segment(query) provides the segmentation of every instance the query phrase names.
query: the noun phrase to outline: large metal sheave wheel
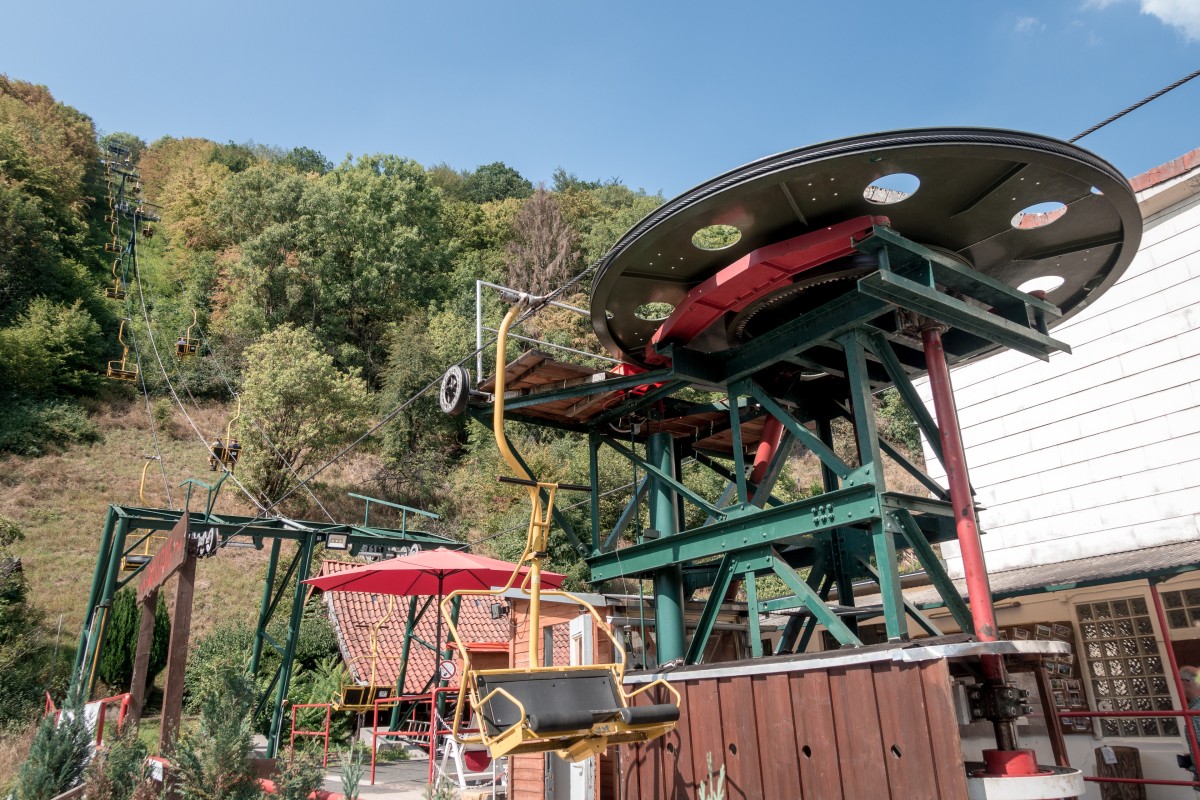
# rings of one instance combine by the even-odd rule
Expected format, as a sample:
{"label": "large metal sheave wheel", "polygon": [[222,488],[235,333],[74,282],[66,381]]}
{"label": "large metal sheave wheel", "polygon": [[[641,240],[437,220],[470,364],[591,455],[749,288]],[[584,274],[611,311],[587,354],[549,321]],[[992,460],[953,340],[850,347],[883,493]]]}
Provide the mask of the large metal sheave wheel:
{"label": "large metal sheave wheel", "polygon": [[[628,231],[601,261],[592,289],[591,310],[595,332],[610,353],[635,364],[646,365],[646,347],[658,328],[694,287],[754,250],[857,217],[884,216],[901,236],[949,255],[982,274],[1027,291],[1048,288],[1046,299],[1063,310],[1059,323],[1092,302],[1118,279],[1137,251],[1142,221],[1132,189],[1117,169],[1087,151],[1061,141],[1026,133],[985,129],[924,129],[873,134],[806,147],[765,158],[717,177],[668,202]],[[735,347],[853,288],[857,279],[875,268],[872,258],[854,255],[804,273],[735,314],[730,313],[686,345],[695,350],[717,352]],[[889,181],[905,176],[910,184],[902,190],[889,189]],[[997,348],[983,347],[967,355],[973,358]]]}

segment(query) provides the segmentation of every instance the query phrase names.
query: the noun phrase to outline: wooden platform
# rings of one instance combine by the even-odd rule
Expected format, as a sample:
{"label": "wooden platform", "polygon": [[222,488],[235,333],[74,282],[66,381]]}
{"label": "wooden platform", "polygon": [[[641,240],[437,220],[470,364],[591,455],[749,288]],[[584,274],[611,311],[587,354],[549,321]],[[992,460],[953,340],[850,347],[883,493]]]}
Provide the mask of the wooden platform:
{"label": "wooden platform", "polygon": [[[555,360],[544,353],[535,350],[526,352],[505,367],[505,398],[530,398],[542,394],[599,383],[622,376],[603,370]],[[667,413],[659,415],[636,431],[631,430],[621,438],[631,436],[640,440],[651,432],[666,431],[690,441],[694,450],[724,456],[732,454],[732,433],[728,411],[689,408],[675,399]],[[546,421],[563,427],[581,426],[630,399],[632,394],[652,387],[634,387],[580,396],[547,398],[545,403],[533,403],[507,413],[508,418]],[[743,446],[752,451],[761,439],[766,416],[743,420],[741,431]],[[494,393],[495,381],[493,376],[479,385],[479,392]]]}
{"label": "wooden platform", "polygon": [[[694,668],[671,674],[670,680],[683,696],[680,722],[674,733],[648,744],[620,747],[618,796],[648,800],[689,800],[698,796],[698,784],[708,778],[707,757],[711,754],[714,773],[726,767],[726,799],[789,798],[808,800],[960,800],[967,795],[966,776],[951,691],[949,662],[933,650],[923,659],[914,648],[912,661],[895,657],[896,648],[862,648],[853,655],[827,654],[825,659],[789,657]],[[642,697],[645,702],[663,702],[663,698]]]}

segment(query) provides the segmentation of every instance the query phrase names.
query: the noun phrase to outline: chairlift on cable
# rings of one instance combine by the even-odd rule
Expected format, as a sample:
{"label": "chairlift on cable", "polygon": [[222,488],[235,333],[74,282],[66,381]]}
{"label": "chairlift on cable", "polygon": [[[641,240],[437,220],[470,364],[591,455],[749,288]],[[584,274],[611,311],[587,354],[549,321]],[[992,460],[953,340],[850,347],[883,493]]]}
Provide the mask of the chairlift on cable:
{"label": "chairlift on cable", "polygon": [[154,232],[153,227],[146,222],[141,229],[141,234],[144,238],[149,239],[153,238]]}
{"label": "chairlift on cable", "polygon": [[178,338],[175,344],[175,355],[180,358],[188,356],[194,356],[198,354],[199,342],[192,338],[192,331],[197,323],[196,311],[193,308],[193,321],[182,335]]}
{"label": "chairlift on cable", "polygon": [[377,685],[377,663],[379,655],[379,631],[394,613],[395,595],[388,595],[388,605],[385,615],[372,627],[371,642],[371,663],[369,683],[365,685],[354,683],[344,683],[333,697],[331,705],[333,711],[349,711],[357,713],[373,711],[376,700],[392,697],[392,686]]}
{"label": "chairlift on cable", "polygon": [[118,240],[115,236],[111,242],[106,242],[104,247],[105,252],[114,253],[118,253],[122,251]]}
{"label": "chairlift on cable", "polygon": [[217,471],[219,467],[229,472],[234,472],[240,456],[241,446],[238,440],[233,434],[234,422],[241,416],[241,404],[240,397],[237,397],[237,409],[233,417],[228,421],[225,441],[217,437],[210,446],[210,471]]}
{"label": "chairlift on cable", "polygon": [[114,283],[112,287],[107,287],[104,293],[106,298],[121,301],[125,300],[126,294],[122,279],[117,270],[121,263],[121,258],[119,257],[113,261],[112,273],[114,278]]}
{"label": "chairlift on cable", "polygon": [[139,368],[137,364],[128,362],[129,346],[124,342],[123,333],[126,320],[122,319],[120,326],[118,338],[124,349],[120,360],[109,360],[107,370],[107,377],[117,380],[131,382],[136,382],[139,376]]}
{"label": "chairlift on cable", "polygon": [[[559,489],[590,491],[592,487],[534,481],[509,448],[503,429],[505,366],[503,362],[508,330],[523,307],[519,302],[506,315],[498,333],[493,424],[495,438],[503,459],[520,478],[501,477],[501,481],[526,486],[532,506],[525,550],[501,595],[516,585],[524,564],[530,565],[518,588],[529,596],[531,630],[536,631],[540,617],[540,599],[547,594],[578,605],[612,641],[614,660],[610,663],[543,667],[538,657],[539,634],[529,636],[529,668],[475,669],[450,612],[453,601],[467,595],[494,595],[496,591],[462,590],[449,593],[442,602],[442,612],[463,657],[464,673],[452,727],[454,738],[461,745],[485,745],[493,758],[522,753],[554,752],[567,761],[578,762],[604,752],[609,745],[648,741],[672,731],[678,723],[680,695],[666,680],[658,679],[631,693],[623,688],[627,653],[610,624],[586,600],[563,590],[541,590],[541,559],[547,551],[555,494]],[[635,697],[658,688],[664,690],[674,702],[635,704]],[[471,726],[479,732],[467,732],[464,710],[470,708],[479,721]],[[522,297],[526,303],[537,298]]]}

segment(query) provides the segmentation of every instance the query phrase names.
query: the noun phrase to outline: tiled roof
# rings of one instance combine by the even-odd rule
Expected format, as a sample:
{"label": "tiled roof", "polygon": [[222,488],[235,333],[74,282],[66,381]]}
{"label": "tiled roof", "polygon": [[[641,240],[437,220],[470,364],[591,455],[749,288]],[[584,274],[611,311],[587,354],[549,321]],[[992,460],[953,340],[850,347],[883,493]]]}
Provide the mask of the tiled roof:
{"label": "tiled roof", "polygon": [[1141,192],[1156,185],[1178,177],[1200,166],[1200,147],[1187,153],[1175,159],[1132,178],[1130,182],[1135,192]]}
{"label": "tiled roof", "polygon": [[[375,627],[388,613],[389,596],[331,591],[324,594],[324,600],[337,635],[343,658],[350,667],[353,680],[365,685],[370,682],[372,666],[372,633]],[[404,636],[409,610],[409,597],[394,597],[392,611],[379,629],[375,685],[394,685],[399,673]],[[489,596],[463,598],[457,627],[466,642],[509,642],[510,616],[492,619],[490,606],[494,603],[508,603],[501,598]],[[436,663],[434,653],[414,640],[410,653],[404,691],[408,693],[419,692],[433,673]],[[436,599],[418,621],[415,633],[421,639],[434,644],[436,632],[437,606]],[[362,565],[325,559],[321,565],[320,575],[331,574]],[[444,621],[442,627],[443,647],[449,636]],[[429,598],[419,597],[418,609]]]}

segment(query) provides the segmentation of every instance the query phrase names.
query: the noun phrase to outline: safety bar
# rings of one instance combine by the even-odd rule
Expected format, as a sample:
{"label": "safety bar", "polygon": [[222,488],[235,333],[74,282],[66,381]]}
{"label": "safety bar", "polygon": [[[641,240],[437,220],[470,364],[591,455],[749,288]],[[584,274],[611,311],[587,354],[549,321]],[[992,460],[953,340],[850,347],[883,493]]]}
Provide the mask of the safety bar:
{"label": "safety bar", "polygon": [[[544,485],[550,485],[545,482],[536,481],[508,476],[498,476],[498,482],[526,486],[536,487],[540,488]],[[561,490],[590,492],[592,487],[587,485],[564,483],[555,483],[554,486]]]}

